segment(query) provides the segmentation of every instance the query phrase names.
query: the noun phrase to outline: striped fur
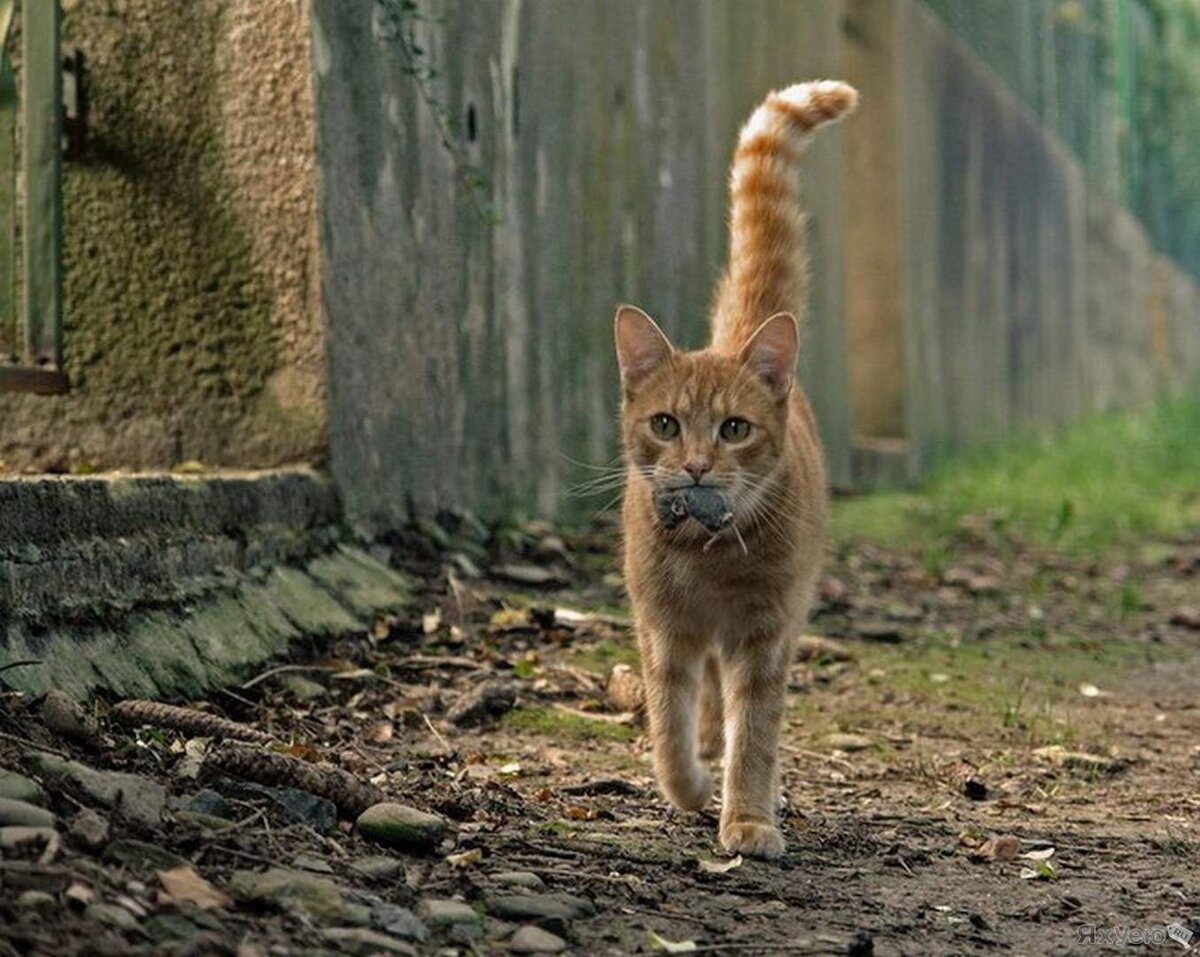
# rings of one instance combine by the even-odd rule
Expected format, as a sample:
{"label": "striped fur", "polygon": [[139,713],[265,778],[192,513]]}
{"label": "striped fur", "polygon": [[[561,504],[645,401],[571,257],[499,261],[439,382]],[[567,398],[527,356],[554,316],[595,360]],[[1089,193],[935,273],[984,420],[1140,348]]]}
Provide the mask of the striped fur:
{"label": "striped fur", "polygon": [[820,126],[843,117],[855,108],[858,94],[851,86],[831,80],[797,84],[768,95],[747,121],[740,134],[730,171],[731,231],[729,266],[719,288],[713,319],[712,346],[721,353],[737,353],[765,319],[779,312],[803,315],[807,292],[807,267],[803,217],[797,172],[800,155],[809,136]]}

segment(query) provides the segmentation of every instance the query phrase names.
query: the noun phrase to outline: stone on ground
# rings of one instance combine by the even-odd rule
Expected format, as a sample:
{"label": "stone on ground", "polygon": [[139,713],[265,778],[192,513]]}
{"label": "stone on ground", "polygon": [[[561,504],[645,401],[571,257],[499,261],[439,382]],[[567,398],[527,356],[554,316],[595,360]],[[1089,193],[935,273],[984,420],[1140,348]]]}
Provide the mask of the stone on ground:
{"label": "stone on ground", "polygon": [[367,809],[357,819],[356,828],[361,835],[383,845],[409,850],[422,851],[432,850],[439,844],[445,833],[445,823],[440,817],[399,803],[383,802]]}

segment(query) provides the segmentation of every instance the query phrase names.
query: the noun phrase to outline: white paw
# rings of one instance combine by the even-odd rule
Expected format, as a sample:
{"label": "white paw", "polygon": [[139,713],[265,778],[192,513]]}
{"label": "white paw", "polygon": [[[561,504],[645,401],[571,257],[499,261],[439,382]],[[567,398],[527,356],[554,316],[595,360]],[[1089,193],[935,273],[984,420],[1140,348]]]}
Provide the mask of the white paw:
{"label": "white paw", "polygon": [[666,797],[681,810],[691,812],[702,810],[710,801],[713,791],[713,781],[711,773],[697,763],[688,774],[663,779],[662,786]]}
{"label": "white paw", "polygon": [[773,825],[758,822],[744,821],[722,823],[720,830],[720,841],[725,850],[731,853],[740,853],[750,856],[774,859],[782,856],[785,846],[779,829]]}

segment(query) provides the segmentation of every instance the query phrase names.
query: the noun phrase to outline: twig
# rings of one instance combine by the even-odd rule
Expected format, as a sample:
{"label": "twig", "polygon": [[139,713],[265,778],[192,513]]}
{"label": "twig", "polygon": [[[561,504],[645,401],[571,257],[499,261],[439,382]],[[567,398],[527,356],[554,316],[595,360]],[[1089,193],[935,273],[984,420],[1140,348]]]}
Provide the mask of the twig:
{"label": "twig", "polygon": [[269,678],[279,674],[301,672],[332,672],[336,669],[329,666],[288,664],[274,667],[260,674],[241,685],[241,691],[249,690]]}
{"label": "twig", "polygon": [[4,732],[0,732],[0,738],[7,740],[22,746],[32,748],[35,750],[51,753],[66,759],[71,759],[71,755],[64,751],[48,745],[44,745],[34,741],[30,738],[24,738],[9,734]]}
{"label": "twig", "polygon": [[443,748],[445,750],[449,752],[453,752],[453,748],[449,744],[442,734],[435,728],[427,714],[422,711],[422,719],[431,733]]}
{"label": "twig", "polygon": [[16,668],[21,667],[45,664],[44,660],[30,659],[10,662],[0,666],[0,673]]}

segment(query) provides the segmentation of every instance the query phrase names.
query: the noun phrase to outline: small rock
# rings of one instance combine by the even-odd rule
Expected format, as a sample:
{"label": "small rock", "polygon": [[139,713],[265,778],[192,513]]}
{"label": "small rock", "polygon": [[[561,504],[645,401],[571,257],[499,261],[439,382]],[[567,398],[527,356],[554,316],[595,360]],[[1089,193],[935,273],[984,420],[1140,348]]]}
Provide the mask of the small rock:
{"label": "small rock", "polygon": [[986,800],[988,796],[988,789],[985,783],[972,777],[965,780],[963,788],[965,796],[971,800],[978,801]]}
{"label": "small rock", "polygon": [[167,870],[188,865],[184,859],[154,844],[133,839],[118,839],[110,843],[105,850],[104,859],[118,862],[136,871],[146,872],[150,871]]}
{"label": "small rock", "polygon": [[847,752],[852,752],[866,750],[875,746],[875,742],[866,736],[852,733],[832,733],[824,736],[821,740],[827,747]]}
{"label": "small rock", "polygon": [[244,799],[267,798],[284,811],[294,820],[307,825],[321,833],[327,833],[333,830],[338,820],[337,810],[334,803],[304,790],[290,787],[272,787],[244,782],[238,782],[229,786],[228,791],[234,797]]}
{"label": "small rock", "polygon": [[818,635],[805,635],[796,640],[796,654],[798,659],[802,661],[844,661],[853,660],[853,655],[844,645],[837,641]]}
{"label": "small rock", "polygon": [[240,871],[233,873],[228,885],[235,897],[242,901],[269,904],[289,912],[301,912],[320,920],[333,920],[341,917],[344,907],[343,895],[339,886],[329,879],[299,871],[273,868],[263,872]]}
{"label": "small rock", "polygon": [[645,700],[644,684],[638,670],[627,664],[619,663],[613,666],[606,685],[606,690],[610,703],[621,712],[640,712],[644,706]]}
{"label": "small rock", "polygon": [[81,911],[95,900],[95,892],[90,886],[80,883],[74,883],[66,889],[64,895],[66,902],[70,908],[76,911]]}
{"label": "small rock", "polygon": [[37,828],[52,828],[55,823],[55,815],[33,804],[24,801],[5,798],[0,798],[0,826],[19,826]]}
{"label": "small rock", "polygon": [[510,940],[510,950],[516,953],[533,954],[551,954],[558,953],[566,949],[567,945],[566,941],[554,934],[533,925],[526,925],[519,928]]}
{"label": "small rock", "polygon": [[204,789],[182,801],[182,809],[193,814],[199,814],[231,821],[235,816],[233,807],[223,795],[211,789]]}
{"label": "small rock", "polygon": [[377,904],[370,910],[370,926],[397,937],[422,942],[428,939],[429,933],[423,922],[410,909],[386,902]]}
{"label": "small rock", "polygon": [[110,834],[110,825],[108,820],[93,810],[85,808],[78,812],[71,820],[69,827],[68,834],[76,844],[88,850],[97,850],[101,848],[108,842]]}
{"label": "small rock", "polygon": [[871,957],[874,953],[874,943],[871,934],[865,931],[858,931],[850,941],[847,947],[847,951],[848,957]]}
{"label": "small rock", "polygon": [[84,913],[85,918],[122,931],[134,931],[138,929],[138,923],[135,917],[128,911],[116,905],[100,902],[89,904]]}
{"label": "small rock", "polygon": [[23,909],[36,910],[49,910],[57,907],[57,901],[53,894],[38,890],[28,890],[21,893],[17,899],[17,905]]}
{"label": "small rock", "polygon": [[104,806],[116,809],[137,822],[152,828],[158,826],[167,802],[167,795],[164,788],[151,780],[137,775],[118,772],[103,772],[75,762],[42,752],[32,752],[27,759],[41,773],[70,779],[90,797]]}
{"label": "small rock", "polygon": [[45,794],[41,786],[31,779],[13,771],[0,768],[0,799],[18,801],[41,806],[45,799]]}
{"label": "small rock", "polygon": [[32,847],[44,850],[38,863],[49,863],[57,856],[61,848],[61,837],[53,828],[16,825],[0,827],[0,849],[9,850],[19,850]]}
{"label": "small rock", "polygon": [[449,708],[446,716],[448,720],[461,727],[471,727],[485,725],[512,709],[516,701],[516,692],[512,683],[500,681],[484,681],[458,698]]}
{"label": "small rock", "polygon": [[457,900],[441,899],[427,899],[418,904],[418,913],[424,922],[435,929],[443,929],[461,924],[481,926],[483,917],[466,903]]}
{"label": "small rock", "polygon": [[416,957],[417,951],[409,944],[379,932],[364,928],[354,927],[350,928],[330,928],[322,930],[321,934],[327,940],[337,945],[339,949],[352,953],[368,955],[382,953],[404,954]]}
{"label": "small rock", "polygon": [[492,914],[501,918],[517,920],[536,920],[546,918],[557,918],[568,921],[580,917],[589,916],[595,913],[594,905],[588,899],[565,893],[548,893],[546,894],[530,894],[489,898],[488,907]]}
{"label": "small rock", "polygon": [[41,718],[48,728],[67,739],[91,746],[97,745],[99,740],[82,706],[71,696],[56,689],[48,692],[43,700],[40,711]]}
{"label": "small rock", "polygon": [[365,837],[385,845],[410,850],[426,851],[434,849],[441,841],[445,833],[445,822],[439,817],[399,803],[385,802],[370,807],[360,815],[356,822],[356,830]]}
{"label": "small rock", "polygon": [[545,885],[542,879],[534,873],[526,871],[509,871],[491,875],[492,879],[500,883],[532,890],[543,890]]}
{"label": "small rock", "polygon": [[403,862],[396,858],[385,856],[368,856],[349,863],[350,868],[369,880],[376,881],[388,881],[399,877],[403,872]]}

